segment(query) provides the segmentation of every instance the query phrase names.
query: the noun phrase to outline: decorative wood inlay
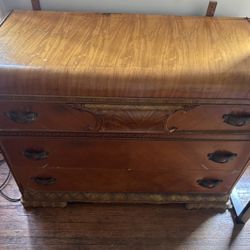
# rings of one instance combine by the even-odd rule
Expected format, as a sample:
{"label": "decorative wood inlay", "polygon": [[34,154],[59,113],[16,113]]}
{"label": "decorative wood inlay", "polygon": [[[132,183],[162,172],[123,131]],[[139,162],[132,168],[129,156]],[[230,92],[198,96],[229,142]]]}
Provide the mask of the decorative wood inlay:
{"label": "decorative wood inlay", "polygon": [[238,130],[234,133],[230,132],[221,134],[221,131],[215,131],[209,134],[208,131],[196,131],[195,133],[191,133],[188,131],[179,133],[177,130],[175,134],[150,133],[107,133],[77,132],[55,131],[20,131],[16,130],[8,131],[0,131],[0,137],[45,137],[55,137],[59,138],[68,137],[78,137],[96,139],[94,138],[103,139],[110,139],[114,140],[119,139],[131,140],[135,139],[142,140],[157,140],[162,141],[167,140],[204,141],[250,141],[250,130],[241,134]]}
{"label": "decorative wood inlay", "polygon": [[97,130],[102,132],[109,131],[134,131],[167,132],[170,130],[167,126],[167,121],[169,117],[178,111],[183,111],[187,112],[193,109],[198,106],[194,104],[176,105],[127,105],[93,104],[75,103],[71,103],[67,105],[74,109],[81,111],[88,111],[95,115],[99,125]]}
{"label": "decorative wood inlay", "polygon": [[223,207],[227,203],[229,199],[229,194],[181,194],[175,193],[171,194],[159,193],[100,193],[78,192],[47,192],[31,190],[25,190],[23,193],[23,197],[22,199],[24,206],[36,207],[40,206],[44,207],[51,206],[65,206],[66,204],[62,202],[82,202],[105,203],[140,203],[157,204],[178,203],[193,204],[188,208],[197,208],[201,208],[206,207],[204,204],[211,208]]}

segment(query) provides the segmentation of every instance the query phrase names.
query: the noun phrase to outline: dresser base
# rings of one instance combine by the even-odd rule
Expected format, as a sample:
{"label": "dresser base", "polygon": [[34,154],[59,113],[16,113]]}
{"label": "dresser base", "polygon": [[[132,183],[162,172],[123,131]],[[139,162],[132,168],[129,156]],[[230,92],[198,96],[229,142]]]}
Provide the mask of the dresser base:
{"label": "dresser base", "polygon": [[25,208],[32,207],[66,207],[68,203],[78,202],[89,203],[116,203],[139,204],[161,204],[178,203],[184,203],[187,209],[213,208],[220,209],[227,209],[228,207],[229,194],[160,194],[138,193],[98,193],[76,192],[45,192],[29,190],[23,193],[22,203]]}

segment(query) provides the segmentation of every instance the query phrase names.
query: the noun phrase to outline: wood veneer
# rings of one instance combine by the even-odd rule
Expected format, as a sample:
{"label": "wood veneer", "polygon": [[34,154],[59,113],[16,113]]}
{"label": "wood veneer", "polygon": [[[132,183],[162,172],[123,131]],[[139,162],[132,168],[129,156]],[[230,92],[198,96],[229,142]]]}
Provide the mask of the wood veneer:
{"label": "wood veneer", "polygon": [[61,206],[73,201],[102,202],[153,202],[158,203],[179,202],[186,203],[189,208],[212,207],[224,207],[232,189],[249,164],[250,118],[250,96],[249,92],[250,72],[250,27],[248,19],[236,18],[185,17],[127,14],[92,14],[57,12],[13,11],[0,28],[0,145],[23,195],[24,206]]}
{"label": "wood veneer", "polygon": [[[104,102],[99,104],[87,103],[52,103],[30,102],[10,102],[2,101],[0,107],[0,128],[2,131],[19,130],[48,130],[69,131],[110,132],[150,133],[164,133],[166,134],[176,132],[197,131],[201,131],[240,132],[250,131],[250,105],[217,105],[181,103],[157,104],[138,104],[137,102],[125,104],[108,104]],[[28,112],[36,113],[37,118],[32,122],[19,121],[11,118],[11,112],[16,116],[23,116]],[[226,121],[225,116],[247,116],[245,121],[241,124],[237,125]]]}
{"label": "wood veneer", "polygon": [[91,96],[153,97],[218,98],[249,98],[250,58],[250,26],[247,19],[237,18],[182,17],[168,16],[116,14],[111,15],[51,12],[14,11],[0,29],[0,94],[31,95]]}

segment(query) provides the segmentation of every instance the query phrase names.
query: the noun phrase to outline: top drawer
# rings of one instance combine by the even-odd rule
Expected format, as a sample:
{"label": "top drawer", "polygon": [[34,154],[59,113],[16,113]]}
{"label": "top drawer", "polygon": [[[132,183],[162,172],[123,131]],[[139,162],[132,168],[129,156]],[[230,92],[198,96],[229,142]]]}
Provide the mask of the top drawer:
{"label": "top drawer", "polygon": [[250,105],[192,105],[188,104],[144,105],[121,105],[99,104],[67,103],[50,103],[28,102],[1,102],[0,109],[0,130],[47,130],[70,131],[108,132],[147,133],[166,133],[191,131],[250,131]]}

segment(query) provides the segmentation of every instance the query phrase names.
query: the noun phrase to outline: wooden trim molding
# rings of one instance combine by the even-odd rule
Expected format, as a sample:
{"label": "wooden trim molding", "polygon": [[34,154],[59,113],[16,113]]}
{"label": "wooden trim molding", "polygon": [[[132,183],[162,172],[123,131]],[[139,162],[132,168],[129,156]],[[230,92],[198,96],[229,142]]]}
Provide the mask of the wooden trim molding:
{"label": "wooden trim molding", "polygon": [[33,10],[41,10],[40,0],[31,0],[31,2]]}
{"label": "wooden trim molding", "polygon": [[198,99],[176,98],[136,98],[112,97],[80,96],[55,96],[33,95],[28,96],[26,95],[0,95],[0,101],[9,101],[38,102],[67,103],[78,103],[93,104],[126,105],[148,105],[146,106],[153,105],[164,105],[168,104],[175,105],[202,105],[200,104],[207,105],[215,105],[213,104],[220,105],[250,105],[250,99],[216,99],[210,98],[204,99]]}
{"label": "wooden trim molding", "polygon": [[188,209],[209,208],[215,208],[226,209],[228,206],[229,194],[197,194],[193,193],[187,194],[183,194],[175,193],[171,194],[165,193],[101,193],[79,192],[50,192],[30,190],[25,190],[23,193],[22,202],[25,207],[66,207],[68,202],[100,203],[116,203],[149,204],[157,204],[180,203],[184,203]]}
{"label": "wooden trim molding", "polygon": [[3,131],[0,130],[0,137],[45,137],[52,138],[79,137],[87,139],[94,139],[131,140],[146,140],[167,141],[171,141],[175,140],[182,141],[250,141],[250,137],[249,135],[250,131],[246,131],[242,132],[236,131],[233,133],[232,131],[221,133],[221,131],[177,131],[173,133],[165,133],[167,134],[159,133],[114,133],[106,132],[108,133],[97,132],[99,133],[91,132],[79,132],[57,131],[44,131],[40,130],[36,131],[21,131],[17,130]]}

